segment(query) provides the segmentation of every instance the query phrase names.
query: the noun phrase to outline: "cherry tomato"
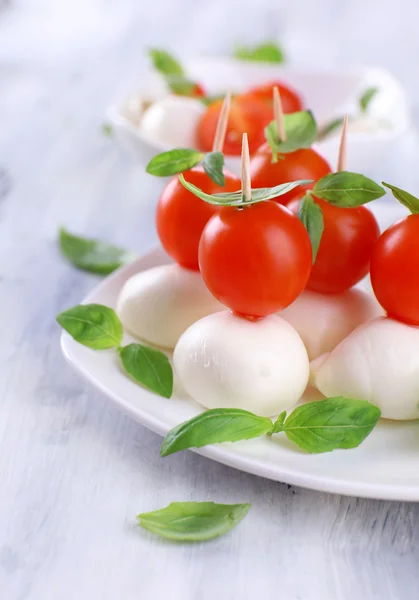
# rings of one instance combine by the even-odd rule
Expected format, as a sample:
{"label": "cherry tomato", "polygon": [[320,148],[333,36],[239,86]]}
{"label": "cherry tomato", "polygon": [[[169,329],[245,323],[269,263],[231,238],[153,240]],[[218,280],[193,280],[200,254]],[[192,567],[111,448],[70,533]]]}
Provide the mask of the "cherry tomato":
{"label": "cherry tomato", "polygon": [[419,245],[419,214],[412,214],[394,224],[381,235],[376,244],[371,257],[371,283],[377,299],[389,316],[415,326],[419,326],[419,271],[418,267]]}
{"label": "cherry tomato", "polygon": [[[168,254],[179,264],[184,267],[195,270],[199,269],[198,262],[198,249],[200,237],[207,222],[213,214],[217,211],[217,207],[209,204],[199,199],[183,187],[176,176],[166,185],[160,197],[157,205],[156,220],[157,231],[162,245]],[[195,167],[184,174],[186,180],[206,192],[211,194],[226,191],[238,191],[241,186],[240,180],[235,176],[225,171],[225,188],[218,186],[207,176],[202,167]]]}
{"label": "cherry tomato", "polygon": [[[269,146],[266,142],[257,151],[251,159],[251,170],[252,186],[256,188],[273,187],[282,183],[291,182],[300,179],[312,179],[315,181],[331,172],[330,166],[324,158],[313,149],[302,149],[292,153],[282,155],[276,163],[272,163],[272,153]],[[300,197],[304,190],[311,189],[315,183],[303,186],[299,186],[293,190],[277,198],[280,203],[286,205],[296,196]]]}
{"label": "cherry tomato", "polygon": [[206,95],[206,91],[202,85],[198,83],[195,83],[194,86],[191,96],[196,97],[205,97]]}
{"label": "cherry tomato", "polygon": [[278,87],[281,99],[281,102],[284,113],[290,113],[299,111],[303,109],[303,103],[299,95],[293,89],[278,81],[274,81],[252,88],[248,90],[247,95],[260,98],[269,104],[273,111],[273,88]]}
{"label": "cherry tomato", "polygon": [[[243,96],[236,96],[232,99],[230,110],[224,149],[224,153],[228,155],[241,155],[242,133],[248,133],[249,148],[251,154],[255,152],[264,139],[264,129],[272,119],[272,112],[267,103],[260,99]],[[217,100],[210,105],[202,116],[197,127],[197,141],[200,148],[205,151],[211,151],[218,120],[223,100]]]}
{"label": "cherry tomato", "polygon": [[261,317],[280,311],[293,302],[305,287],[311,268],[311,244],[307,233],[301,222],[287,209],[275,202],[268,201],[242,208],[224,207],[209,220],[202,234],[199,249],[199,262],[201,273],[208,288],[217,299],[239,315],[250,317]]}
{"label": "cherry tomato", "polygon": [[[315,201],[322,209],[324,222],[324,229],[315,263],[312,268],[311,274],[306,287],[314,292],[335,294],[343,292],[356,284],[367,275],[374,246],[380,234],[376,219],[369,209],[364,206],[353,208],[344,208],[336,207],[323,200],[313,197]],[[295,214],[298,210],[300,199],[294,199],[288,206]]]}

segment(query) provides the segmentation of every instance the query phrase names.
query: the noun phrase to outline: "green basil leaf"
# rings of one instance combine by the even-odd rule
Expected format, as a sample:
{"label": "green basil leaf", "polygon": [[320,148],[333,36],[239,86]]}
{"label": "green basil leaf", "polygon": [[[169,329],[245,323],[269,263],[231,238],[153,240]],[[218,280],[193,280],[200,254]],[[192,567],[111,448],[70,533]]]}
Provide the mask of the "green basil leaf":
{"label": "green basil leaf", "polygon": [[381,415],[379,408],[365,401],[338,397],[311,402],[298,407],[290,414],[283,425],[283,430],[290,440],[309,453],[317,453],[328,452],[338,448],[347,449],[357,447],[372,431]]}
{"label": "green basil leaf", "polygon": [[194,185],[186,181],[182,174],[178,177],[182,185],[189,191],[201,199],[211,204],[219,206],[246,206],[275,198],[288,192],[300,185],[312,183],[312,180],[298,180],[294,182],[286,183],[270,188],[260,188],[252,189],[252,199],[244,203],[242,191],[212,194],[207,194]]}
{"label": "green basil leaf", "polygon": [[392,191],[393,195],[399,202],[410,210],[414,214],[419,213],[419,199],[411,194],[397,187],[387,183],[382,182],[383,185]]}
{"label": "green basil leaf", "polygon": [[206,156],[202,153],[193,149],[183,148],[177,148],[172,150],[161,153],[152,158],[146,167],[146,170],[149,174],[161,177],[168,176],[181,173],[194,167]]}
{"label": "green basil leaf", "polygon": [[184,71],[181,65],[171,54],[164,50],[158,49],[149,49],[149,55],[152,61],[154,67],[161,75],[166,76],[184,76]]}
{"label": "green basil leaf", "polygon": [[183,76],[177,76],[173,75],[166,78],[166,82],[173,93],[178,95],[187,96],[193,96],[195,89],[196,83]]}
{"label": "green basil leaf", "polygon": [[138,524],[145,529],[168,539],[179,541],[206,541],[220,536],[230,531],[245,517],[250,509],[251,504],[217,504],[213,502],[173,502],[163,509],[138,515]]}
{"label": "green basil leaf", "polygon": [[103,123],[102,126],[101,130],[103,135],[106,137],[111,137],[113,134],[113,127],[108,123]]}
{"label": "green basil leaf", "polygon": [[59,232],[59,242],[61,251],[66,258],[74,265],[79,268],[94,273],[105,275],[110,273],[121,266],[130,262],[135,259],[135,255],[115,246],[96,240],[76,236],[61,228]]}
{"label": "green basil leaf", "polygon": [[286,417],[287,414],[286,411],[282,411],[284,412],[280,413],[273,425],[272,431],[267,435],[273,435],[271,434],[282,432],[284,428],[283,427]]}
{"label": "green basil leaf", "polygon": [[225,93],[221,94],[220,94],[209,96],[200,97],[198,98],[204,105],[209,106],[215,102],[216,102],[225,98]]}
{"label": "green basil leaf", "polygon": [[206,173],[214,183],[222,187],[225,185],[225,180],[223,172],[224,162],[224,157],[222,152],[211,152],[207,153],[204,159],[203,166]]}
{"label": "green basil leaf", "polygon": [[194,447],[198,448],[211,444],[225,442],[233,442],[258,437],[272,430],[272,421],[268,418],[258,416],[250,412],[239,409],[214,409],[206,411],[187,421],[182,423],[170,430],[163,441],[160,451],[162,457],[186,449]]}
{"label": "green basil leaf", "polygon": [[300,111],[284,115],[284,123],[287,139],[283,142],[279,141],[276,122],[272,121],[265,129],[265,136],[274,154],[285,154],[294,152],[299,149],[310,148],[317,136],[317,126],[313,114],[309,111]]}
{"label": "green basil leaf", "polygon": [[378,93],[379,89],[376,87],[368,87],[364,92],[360,98],[359,103],[360,111],[364,113],[365,112],[366,112],[370,103],[377,93]]}
{"label": "green basil leaf", "polygon": [[150,390],[166,398],[170,398],[173,390],[173,373],[171,365],[166,355],[162,352],[156,349],[137,343],[132,343],[120,349],[120,355],[122,363],[126,371],[137,381]]}
{"label": "green basil leaf", "polygon": [[314,264],[316,259],[322,236],[324,229],[324,223],[323,214],[321,208],[314,200],[311,194],[306,194],[301,201],[298,210],[298,216],[306,229],[310,238],[312,249],[312,264]]}
{"label": "green basil leaf", "polygon": [[323,177],[317,181],[312,191],[313,195],[317,197],[325,200],[334,206],[350,208],[359,206],[379,198],[385,194],[385,190],[372,180],[361,174],[344,171],[335,173],[331,173]]}
{"label": "green basil leaf", "polygon": [[98,304],[89,304],[85,305],[79,305],[69,309],[59,314],[56,318],[57,322],[78,342],[93,349],[97,350],[108,349],[114,347],[118,347],[121,343],[123,335],[123,328],[114,310],[106,306]]}
{"label": "green basil leaf", "polygon": [[321,127],[318,132],[317,136],[317,140],[322,140],[335,130],[342,127],[343,125],[344,119],[343,117],[339,117],[332,120]]}
{"label": "green basil leaf", "polygon": [[255,47],[238,46],[234,51],[234,57],[243,60],[266,62],[277,63],[277,64],[284,63],[286,59],[282,48],[275,42],[268,41]]}

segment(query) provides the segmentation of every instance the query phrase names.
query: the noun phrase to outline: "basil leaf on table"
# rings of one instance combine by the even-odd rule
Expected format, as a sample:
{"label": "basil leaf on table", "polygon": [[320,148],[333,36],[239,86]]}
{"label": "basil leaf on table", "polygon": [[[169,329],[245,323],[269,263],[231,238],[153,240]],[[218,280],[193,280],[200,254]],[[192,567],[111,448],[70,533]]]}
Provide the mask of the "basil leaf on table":
{"label": "basil leaf on table", "polygon": [[362,113],[366,112],[370,103],[377,93],[378,93],[379,89],[376,87],[369,87],[364,91],[359,100],[359,104],[360,110]]}
{"label": "basil leaf on table", "polygon": [[295,409],[282,424],[274,424],[275,432],[283,431],[290,440],[308,453],[320,453],[327,452],[337,449],[348,449],[357,447],[371,432],[380,418],[381,412],[379,408],[365,401],[338,397],[303,404]]}
{"label": "basil leaf on table", "polygon": [[285,62],[285,56],[281,47],[275,42],[268,41],[266,42],[254,47],[238,46],[234,51],[234,57],[243,60],[262,62],[267,62],[280,64]]}
{"label": "basil leaf on table", "polygon": [[166,76],[184,76],[184,71],[180,63],[168,52],[164,50],[158,49],[149,49],[149,55],[152,61],[154,67],[161,75]]}
{"label": "basil leaf on table", "polygon": [[114,310],[106,306],[98,304],[87,304],[73,307],[59,314],[56,318],[57,322],[78,342],[86,346],[96,350],[102,350],[120,346],[123,335],[123,330],[122,325]]}
{"label": "basil leaf on table", "polygon": [[128,263],[135,259],[135,255],[120,248],[97,240],[76,236],[61,228],[59,232],[59,241],[61,252],[72,264],[81,269],[98,274],[106,275],[123,265]]}
{"label": "basil leaf on table", "polygon": [[198,164],[203,159],[205,155],[202,153],[193,149],[183,148],[177,148],[172,150],[158,154],[152,158],[146,167],[146,173],[160,177],[169,176],[181,173],[190,169]]}
{"label": "basil leaf on table", "polygon": [[137,343],[132,343],[120,349],[120,355],[122,363],[126,371],[137,381],[150,390],[166,398],[170,398],[173,390],[173,371],[167,356],[162,352],[156,349]]}
{"label": "basil leaf on table", "polygon": [[265,136],[271,148],[273,156],[273,161],[276,162],[278,154],[285,154],[294,152],[300,149],[310,148],[317,136],[317,126],[313,114],[309,111],[299,111],[293,113],[284,115],[284,123],[286,135],[286,141],[279,140],[276,122],[272,121],[265,129]]}
{"label": "basil leaf on table", "polygon": [[199,448],[213,443],[230,442],[245,440],[260,436],[272,430],[272,419],[258,416],[250,412],[239,409],[213,409],[206,411],[187,421],[182,423],[170,430],[163,441],[160,450],[160,455],[165,456],[186,449],[194,447]]}
{"label": "basil leaf on table", "polygon": [[399,202],[410,210],[414,214],[419,213],[419,199],[411,194],[402,189],[387,183],[382,182],[383,185],[392,191],[393,195]]}
{"label": "basil leaf on table", "polygon": [[324,223],[323,214],[321,208],[314,200],[311,194],[306,194],[301,201],[298,210],[298,216],[305,227],[309,235],[312,247],[312,264],[314,264],[316,259],[322,236],[324,229]]}
{"label": "basil leaf on table", "polygon": [[326,201],[335,206],[347,208],[357,207],[381,197],[385,194],[385,190],[372,180],[361,174],[345,171],[335,173],[331,173],[323,177],[316,182],[312,191],[313,195]]}
{"label": "basil leaf on table", "polygon": [[220,536],[230,531],[245,517],[250,509],[251,504],[219,504],[212,502],[173,502],[163,509],[137,515],[139,526],[165,538],[178,541],[206,541]]}
{"label": "basil leaf on table", "polygon": [[222,152],[211,152],[206,154],[203,162],[203,166],[206,173],[214,183],[222,187],[225,185],[225,180],[223,172],[224,162],[224,157]]}

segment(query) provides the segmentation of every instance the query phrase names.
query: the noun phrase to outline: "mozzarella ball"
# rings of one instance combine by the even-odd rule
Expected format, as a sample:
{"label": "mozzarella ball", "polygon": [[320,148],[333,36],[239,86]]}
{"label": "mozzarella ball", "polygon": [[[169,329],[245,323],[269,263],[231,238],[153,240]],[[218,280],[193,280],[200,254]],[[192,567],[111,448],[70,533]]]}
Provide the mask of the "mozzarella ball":
{"label": "mozzarella ball", "polygon": [[281,317],[291,324],[297,331],[305,344],[310,361],[324,353],[332,350],[358,326],[364,322],[384,314],[382,309],[373,295],[361,289],[352,288],[340,294],[322,294],[306,290],[288,307],[279,313]]}
{"label": "mozzarella ball", "polygon": [[257,321],[246,320],[227,311],[223,311],[206,317],[192,325],[181,337],[174,351],[174,369],[181,383],[188,393],[199,403],[208,408],[238,408],[248,410],[262,416],[272,416],[293,407],[301,397],[306,387],[309,374],[309,360],[303,343],[294,328],[278,316],[272,315]]}
{"label": "mozzarella ball", "polygon": [[392,419],[419,419],[419,329],[386,317],[380,317],[357,328],[330,353],[320,357],[311,364],[311,381],[324,396],[342,396],[369,401],[381,409],[382,417]]}
{"label": "mozzarella ball", "polygon": [[124,285],[118,298],[116,311],[125,329],[133,335],[153,344],[167,348],[173,349],[182,333],[191,325],[200,319],[214,312],[226,309],[208,291],[199,272],[185,269],[176,264],[170,264],[156,267],[140,272],[129,279]]}
{"label": "mozzarella ball", "polygon": [[177,147],[194,147],[196,144],[196,130],[199,119],[205,111],[205,105],[197,99],[180,96],[170,95],[154,103],[144,111],[140,124],[141,131],[149,137],[162,143],[168,146]]}

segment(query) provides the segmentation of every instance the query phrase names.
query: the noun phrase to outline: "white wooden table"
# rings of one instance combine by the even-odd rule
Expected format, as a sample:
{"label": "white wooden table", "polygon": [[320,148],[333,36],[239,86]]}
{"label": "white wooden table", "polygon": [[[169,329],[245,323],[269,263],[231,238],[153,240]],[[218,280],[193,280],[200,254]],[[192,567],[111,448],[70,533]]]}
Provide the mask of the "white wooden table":
{"label": "white wooden table", "polygon": [[[417,3],[401,0],[336,2],[332,0],[289,2],[259,0],[247,9],[241,0],[213,0],[205,5],[191,0],[140,2],[134,0],[0,1],[0,492],[0,598],[6,600],[227,600],[274,596],[289,600],[350,600],[354,599],[415,600],[419,597],[419,504],[361,500],[323,494],[268,481],[227,468],[187,451],[164,460],[159,458],[160,438],[120,413],[67,367],[59,349],[59,329],[53,318],[62,309],[78,303],[98,278],[76,271],[61,259],[56,244],[57,226],[105,239],[140,252],[157,242],[153,226],[154,201],[161,184],[143,173],[143,166],[130,163],[100,131],[105,104],[133,88],[144,67],[143,48],[151,44],[202,52],[229,52],[233,39],[249,42],[268,36],[280,36],[295,61],[310,64],[380,63],[394,70],[407,86],[416,105],[419,101],[417,78],[410,78],[411,60],[419,55]],[[225,502],[252,502],[253,508],[241,525],[229,535],[207,544],[174,545],[135,528],[135,514],[167,505],[170,501],[192,499]],[[419,192],[418,156],[409,144],[375,174]]]}

